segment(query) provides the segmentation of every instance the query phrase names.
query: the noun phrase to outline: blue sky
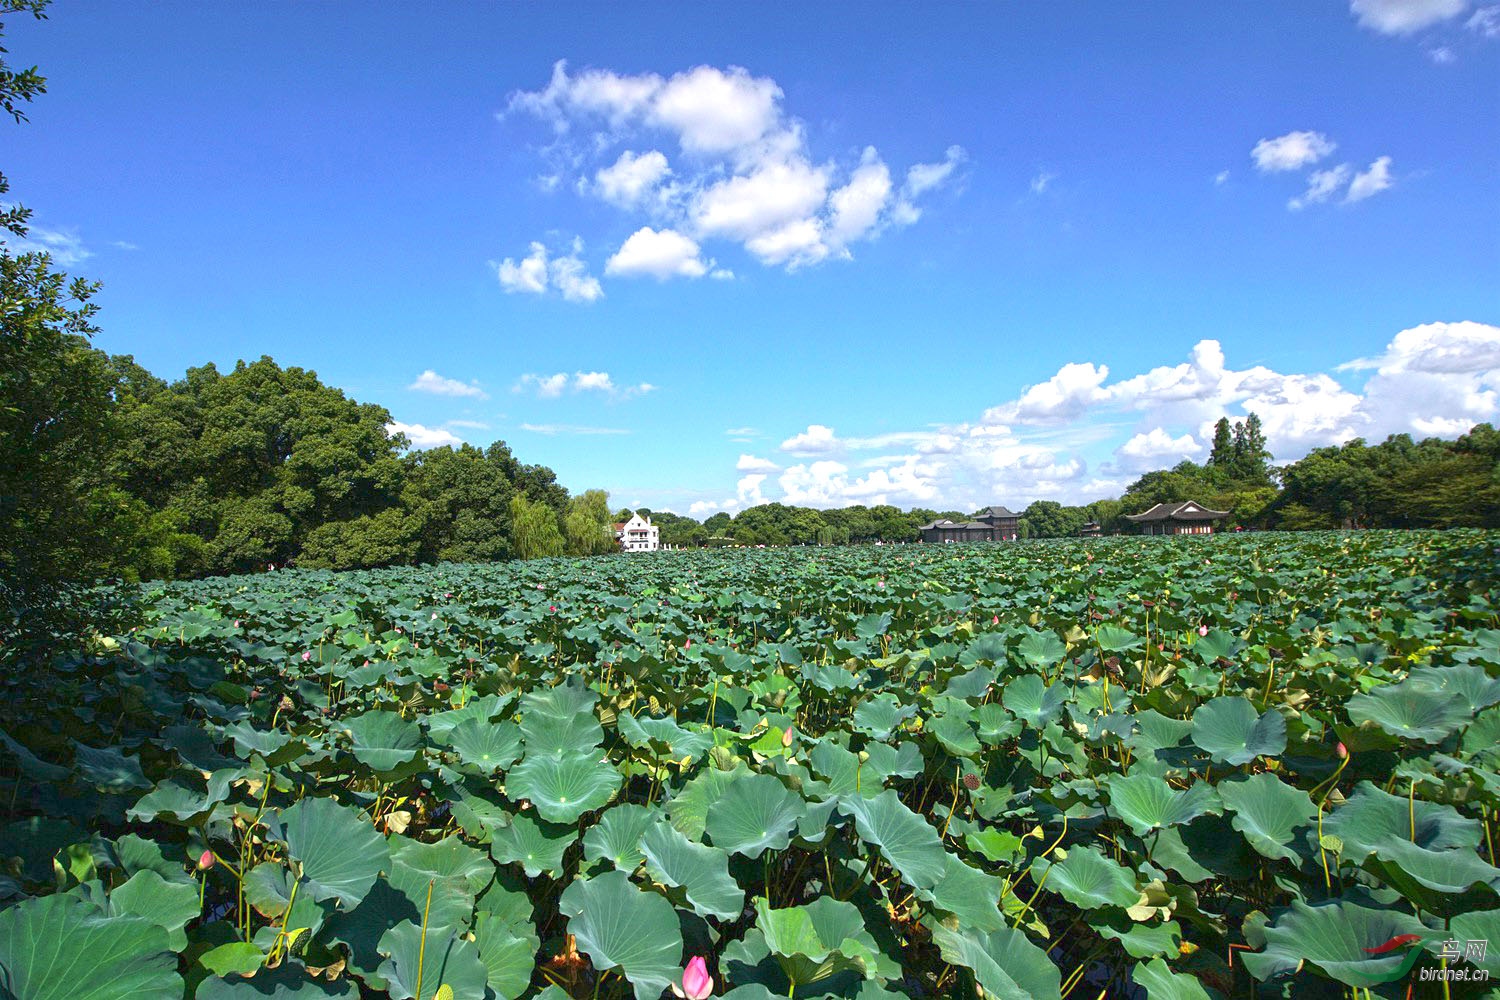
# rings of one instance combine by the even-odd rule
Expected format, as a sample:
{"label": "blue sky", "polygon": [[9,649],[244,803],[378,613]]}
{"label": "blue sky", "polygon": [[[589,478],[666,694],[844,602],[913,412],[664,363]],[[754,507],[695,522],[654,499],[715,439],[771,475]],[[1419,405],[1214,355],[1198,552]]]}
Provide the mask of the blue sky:
{"label": "blue sky", "polygon": [[364,5],[57,3],[48,21],[5,24],[12,63],[38,64],[50,82],[26,126],[5,126],[4,167],[17,198],[35,210],[33,239],[77,273],[103,280],[100,345],[173,379],[190,366],[270,355],[388,409],[416,443],[508,441],[523,460],[551,465],[571,490],[605,486],[615,502],[704,514],[767,500],[958,507],[1117,495],[1141,471],[1204,455],[1205,430],[1218,416],[1260,412],[1279,460],[1343,439],[1402,431],[1449,436],[1500,413],[1500,4],[1457,0],[1297,1],[1230,7],[1194,3],[820,6],[816,5]]}

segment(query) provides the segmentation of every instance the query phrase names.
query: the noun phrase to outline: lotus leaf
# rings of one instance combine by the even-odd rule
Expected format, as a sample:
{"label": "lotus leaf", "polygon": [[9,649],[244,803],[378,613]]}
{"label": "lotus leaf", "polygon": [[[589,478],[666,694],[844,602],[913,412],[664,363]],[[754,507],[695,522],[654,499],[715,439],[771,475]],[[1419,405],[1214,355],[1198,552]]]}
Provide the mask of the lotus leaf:
{"label": "lotus leaf", "polygon": [[1249,763],[1259,756],[1276,756],[1286,751],[1286,721],[1275,709],[1259,715],[1248,699],[1241,697],[1220,697],[1201,705],[1194,713],[1192,719],[1192,739],[1197,746],[1211,755],[1214,760],[1236,766]]}
{"label": "lotus leaf", "polygon": [[588,956],[598,971],[619,968],[633,987],[637,1000],[654,1000],[680,977],[683,942],[675,911],[664,898],[639,890],[623,872],[611,871],[591,878],[574,880],[560,897],[559,908],[568,918],[568,931],[575,936],[579,950]]}

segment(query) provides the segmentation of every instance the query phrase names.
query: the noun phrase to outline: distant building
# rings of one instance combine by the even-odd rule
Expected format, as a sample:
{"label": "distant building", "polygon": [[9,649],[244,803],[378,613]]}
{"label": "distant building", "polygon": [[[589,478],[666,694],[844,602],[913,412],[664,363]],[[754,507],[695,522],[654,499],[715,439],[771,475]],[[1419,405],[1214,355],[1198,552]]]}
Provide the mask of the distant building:
{"label": "distant building", "polygon": [[1019,516],[1002,506],[993,506],[984,509],[974,520],[966,522],[955,522],[944,518],[919,527],[923,543],[994,541],[1015,541],[1019,536]]}
{"label": "distant building", "polygon": [[1193,501],[1184,501],[1176,503],[1159,503],[1141,514],[1125,515],[1125,519],[1137,525],[1141,534],[1154,535],[1210,534],[1215,530],[1215,525],[1228,517],[1230,512],[1210,510]]}
{"label": "distant building", "polygon": [[649,519],[635,513],[627,522],[613,524],[615,536],[624,552],[657,551],[660,547],[659,527],[651,523]]}
{"label": "distant building", "polygon": [[1019,538],[1019,515],[1002,506],[991,506],[984,509],[976,516],[975,521],[989,526],[995,532],[994,540],[1012,541]]}
{"label": "distant building", "polygon": [[1079,532],[1079,537],[1097,537],[1101,536],[1102,532],[1101,526],[1098,522],[1090,521],[1082,525]]}

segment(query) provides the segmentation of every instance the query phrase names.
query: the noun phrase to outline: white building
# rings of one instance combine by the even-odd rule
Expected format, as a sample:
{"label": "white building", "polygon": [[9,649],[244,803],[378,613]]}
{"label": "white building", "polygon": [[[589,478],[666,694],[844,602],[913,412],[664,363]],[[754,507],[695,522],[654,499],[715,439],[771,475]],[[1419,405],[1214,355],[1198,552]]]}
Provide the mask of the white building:
{"label": "white building", "polygon": [[649,518],[644,518],[638,514],[633,514],[629,521],[614,525],[615,535],[623,551],[629,552],[650,551],[657,551],[660,546],[659,528],[650,522]]}

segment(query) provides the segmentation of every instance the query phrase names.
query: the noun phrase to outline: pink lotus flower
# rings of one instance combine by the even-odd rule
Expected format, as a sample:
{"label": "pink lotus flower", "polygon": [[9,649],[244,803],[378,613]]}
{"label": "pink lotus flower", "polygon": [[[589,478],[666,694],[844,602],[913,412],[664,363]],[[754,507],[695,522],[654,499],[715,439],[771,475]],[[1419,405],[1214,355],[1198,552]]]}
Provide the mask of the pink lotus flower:
{"label": "pink lotus flower", "polygon": [[692,643],[690,638],[685,640],[683,649],[687,649],[691,648]]}
{"label": "pink lotus flower", "polygon": [[704,957],[694,956],[683,971],[681,986],[673,984],[672,989],[674,994],[687,1000],[704,1000],[711,995],[714,987],[713,978],[709,975]]}
{"label": "pink lotus flower", "polygon": [[241,621],[239,620],[235,620],[233,624],[235,628],[237,628],[241,627]]}
{"label": "pink lotus flower", "polygon": [[539,591],[545,590],[545,585],[538,583],[535,588]]}
{"label": "pink lotus flower", "polygon": [[555,613],[557,609],[555,605],[549,605],[549,612],[553,612]]}
{"label": "pink lotus flower", "polygon": [[992,625],[998,625],[999,620],[997,614],[992,617]]}
{"label": "pink lotus flower", "polygon": [[1206,637],[1209,631],[1208,625],[1200,625],[1197,630],[1199,637]]}
{"label": "pink lotus flower", "polygon": [[211,849],[205,849],[198,859],[197,866],[200,871],[206,871],[214,865],[215,859]]}
{"label": "pink lotus flower", "polygon": [[309,661],[312,657],[312,653],[309,651],[304,651],[302,654],[302,661],[305,662]]}
{"label": "pink lotus flower", "polygon": [[1348,757],[1348,750],[1343,742],[1338,742],[1336,749],[1336,753],[1339,758],[1343,759]]}

